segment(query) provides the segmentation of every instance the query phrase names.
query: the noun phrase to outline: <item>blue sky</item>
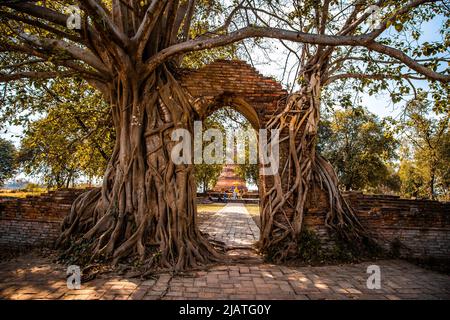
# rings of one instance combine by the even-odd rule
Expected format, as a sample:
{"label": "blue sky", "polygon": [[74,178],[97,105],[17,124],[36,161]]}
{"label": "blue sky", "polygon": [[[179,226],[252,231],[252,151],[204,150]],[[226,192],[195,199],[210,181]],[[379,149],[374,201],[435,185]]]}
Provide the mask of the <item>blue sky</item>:
{"label": "blue sky", "polygon": [[[282,77],[286,55],[285,49],[275,40],[273,40],[269,43],[274,47],[278,47],[270,57],[271,62],[268,63],[261,50],[253,60],[255,64],[255,68],[261,73],[266,76],[272,76],[280,80]],[[377,115],[381,118],[388,116],[396,117],[402,110],[403,103],[400,103],[393,105],[387,92],[380,92],[379,94],[371,96],[367,94],[362,95],[362,105],[368,108],[369,111]],[[439,16],[428,22],[422,24],[421,29],[422,30],[419,43],[436,41],[440,40],[440,34],[436,31],[441,28],[445,17]],[[413,80],[414,85],[418,88],[427,88],[427,84],[426,81],[421,81]],[[290,43],[286,43],[294,49],[296,45],[291,45]],[[292,83],[293,79],[289,79],[289,83]],[[292,58],[291,64],[295,61]]]}
{"label": "blue sky", "polygon": [[[272,62],[268,62],[264,54],[257,51],[253,57],[253,61],[255,62],[255,68],[261,73],[266,76],[271,76],[277,79],[281,79],[283,75],[283,69],[286,56],[285,50],[280,43],[275,40],[267,40],[271,47],[277,47],[269,57]],[[372,112],[381,117],[391,116],[396,117],[401,111],[402,107],[402,103],[395,105],[392,104],[387,93],[382,93],[372,96],[366,94],[362,95],[362,104]],[[431,41],[436,41],[439,35],[437,31],[442,24],[444,17],[437,17],[431,21],[423,24],[420,42]],[[10,126],[0,133],[0,137],[13,141],[16,146],[18,147],[20,143],[20,136],[24,128],[16,126]],[[414,81],[416,86],[426,88],[426,81]]]}

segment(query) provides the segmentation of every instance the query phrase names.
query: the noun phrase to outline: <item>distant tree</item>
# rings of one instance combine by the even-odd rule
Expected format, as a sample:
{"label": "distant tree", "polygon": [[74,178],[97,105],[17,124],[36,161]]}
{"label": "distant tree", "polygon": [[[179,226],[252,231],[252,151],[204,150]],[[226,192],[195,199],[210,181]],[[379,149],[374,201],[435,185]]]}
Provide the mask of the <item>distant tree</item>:
{"label": "distant tree", "polygon": [[16,151],[14,146],[11,142],[4,139],[0,138],[0,186],[3,186],[5,182],[15,174],[15,155]]}
{"label": "distant tree", "polygon": [[376,116],[372,114],[363,107],[357,107],[336,111],[331,118],[323,122],[319,130],[319,142],[318,146],[319,150],[334,166],[341,183],[345,190],[377,190],[387,186],[387,180],[396,178],[391,177],[392,173],[388,165],[390,161],[396,156],[395,151],[398,144],[393,135]]}
{"label": "distant tree", "polygon": [[399,124],[403,134],[407,139],[412,150],[412,154],[402,161],[401,165],[402,190],[405,195],[419,197],[427,197],[432,199],[447,194],[449,187],[450,165],[449,167],[450,151],[449,131],[450,111],[446,108],[442,108],[438,105],[433,104],[430,100],[426,99],[426,93],[420,91],[416,98],[407,103],[403,117]]}
{"label": "distant tree", "polygon": [[218,178],[219,177],[223,167],[223,165],[215,164],[207,164],[203,163],[201,164],[195,165],[195,175],[198,187],[201,187],[202,192],[206,192],[214,187],[217,182]]}
{"label": "distant tree", "polygon": [[420,172],[421,168],[417,167],[416,163],[408,159],[402,159],[400,163],[399,171],[399,175],[401,182],[401,195],[408,197],[421,198],[427,196],[426,183],[424,179],[424,175]]}
{"label": "distant tree", "polygon": [[439,155],[440,161],[437,169],[439,180],[439,189],[440,193],[438,198],[442,200],[450,201],[450,131],[447,130],[441,141],[441,143],[439,146]]}
{"label": "distant tree", "polygon": [[253,164],[245,163],[247,164],[242,164],[236,167],[236,172],[238,176],[242,178],[248,183],[253,184],[259,187],[259,164]]}
{"label": "distant tree", "polygon": [[[214,187],[223,168],[223,161],[219,164],[208,164],[203,162],[200,164],[194,164],[194,174],[197,184],[197,188],[201,188],[202,192],[206,192]],[[209,129],[219,129],[225,135],[225,128],[222,122],[222,114],[220,113],[206,119],[202,122],[203,128],[203,132]],[[206,145],[212,142],[203,142],[203,150]]]}
{"label": "distant tree", "polygon": [[[33,121],[25,122],[26,127],[19,152],[18,161],[26,174],[41,175],[47,187],[68,187],[77,177],[84,176],[90,178],[102,177],[113,148],[114,133],[108,107],[103,101],[98,93],[84,81],[75,79],[59,79],[47,86],[43,87],[41,94],[34,97],[33,102],[37,112],[45,112],[45,116]],[[21,103],[28,103],[27,99]]]}

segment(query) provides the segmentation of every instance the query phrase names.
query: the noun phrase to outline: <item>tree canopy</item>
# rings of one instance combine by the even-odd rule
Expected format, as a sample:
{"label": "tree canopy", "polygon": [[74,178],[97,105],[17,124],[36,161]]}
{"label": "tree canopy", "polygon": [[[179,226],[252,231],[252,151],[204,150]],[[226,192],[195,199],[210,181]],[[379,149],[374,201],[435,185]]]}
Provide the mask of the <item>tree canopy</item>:
{"label": "tree canopy", "polygon": [[[371,27],[364,23],[372,16],[367,1],[277,1],[257,0],[235,1],[148,1],[106,1],[84,0],[78,2],[68,1],[34,2],[4,1],[2,5],[2,33],[0,41],[4,54],[1,82],[27,78],[42,79],[57,76],[69,76],[80,75],[101,89],[105,89],[104,84],[114,76],[114,61],[123,63],[122,58],[131,53],[143,71],[141,75],[146,76],[161,63],[186,53],[224,46],[250,38],[272,38],[304,44],[303,53],[290,49],[290,53],[304,60],[316,50],[333,50],[333,56],[327,76],[323,79],[324,83],[346,78],[373,79],[393,78],[400,79],[423,77],[448,83],[449,78],[440,62],[448,60],[441,55],[448,50],[448,21],[440,31],[444,42],[426,43],[417,46],[405,41],[405,35],[417,40],[420,36],[417,26],[439,14],[446,15],[448,8],[440,1],[413,0],[409,1],[382,1],[376,2],[380,10],[376,24]],[[82,22],[80,30],[67,28],[68,6],[75,3],[81,7]],[[164,16],[169,17],[165,22],[165,33],[156,50],[150,48],[154,42],[152,31],[163,26],[160,19]]]}
{"label": "tree canopy", "polygon": [[14,175],[16,167],[15,161],[16,151],[14,146],[11,142],[4,139],[0,138],[0,187],[10,178]]}
{"label": "tree canopy", "polygon": [[382,121],[362,107],[355,107],[342,110],[338,110],[332,115],[328,121],[322,121],[320,129],[318,149],[331,162],[336,169],[339,180],[346,190],[362,190],[373,191],[380,190],[383,184],[389,181],[391,161],[396,157],[396,150],[398,143],[394,137],[392,131],[385,127]]}
{"label": "tree canopy", "polygon": [[108,107],[97,92],[85,82],[81,80],[65,79],[57,79],[41,92],[34,92],[32,96],[27,95],[23,102],[19,98],[16,105],[21,104],[20,108],[29,108],[32,102],[32,111],[40,112],[44,115],[35,120],[28,120],[22,124],[26,125],[18,156],[18,161],[26,174],[41,177],[47,187],[62,187],[67,186],[77,178],[83,176],[91,179],[101,177],[106,169],[106,165],[111,155],[114,139],[114,132]]}
{"label": "tree canopy", "polygon": [[398,122],[402,136],[406,138],[403,147],[403,158],[400,164],[400,174],[402,181],[402,193],[408,196],[435,198],[439,197],[444,199],[448,198],[450,183],[449,179],[450,175],[450,170],[449,161],[450,157],[449,140],[450,134],[449,129],[450,117],[450,113],[449,109],[443,109],[426,98],[426,93],[420,92],[419,96],[407,103],[402,119]]}

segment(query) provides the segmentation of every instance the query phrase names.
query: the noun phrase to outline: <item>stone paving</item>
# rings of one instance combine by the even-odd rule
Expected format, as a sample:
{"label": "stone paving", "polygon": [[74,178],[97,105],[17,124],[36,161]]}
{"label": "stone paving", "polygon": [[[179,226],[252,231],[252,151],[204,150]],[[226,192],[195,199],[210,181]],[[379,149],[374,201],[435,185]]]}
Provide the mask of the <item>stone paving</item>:
{"label": "stone paving", "polygon": [[[294,299],[298,300],[323,299],[450,299],[450,276],[428,271],[404,261],[398,260],[387,260],[350,265],[310,267],[291,267],[268,264],[244,264],[212,266],[208,271],[197,271],[173,277],[169,274],[161,274],[154,280],[142,280],[125,276],[105,275],[83,284],[79,290],[68,289],[66,285],[66,270],[64,266],[50,262],[49,258],[33,254],[28,254],[9,261],[0,263],[0,299],[163,299]],[[378,264],[381,269],[381,289],[368,290],[366,286],[367,276],[367,267],[372,264]]]}
{"label": "stone paving", "polygon": [[[294,267],[252,262],[229,265],[213,265],[206,271],[193,271],[182,275],[160,274],[151,280],[143,280],[124,275],[104,274],[93,280],[82,284],[79,290],[66,288],[66,267],[52,262],[50,256],[31,252],[8,261],[0,262],[0,299],[190,299],[294,299],[298,300],[325,299],[450,299],[450,276],[429,271],[401,260],[384,260],[354,264],[309,267]],[[201,229],[209,233],[217,240],[224,242],[230,252],[237,248],[248,248],[258,239],[259,231],[244,206],[237,204],[229,204],[202,224]],[[367,267],[374,264],[379,266],[381,271],[381,289],[367,289]]]}
{"label": "stone paving", "polygon": [[259,229],[245,207],[242,203],[228,203],[226,206],[207,219],[200,225],[200,229],[210,235],[213,240],[219,241],[225,244],[226,249],[237,248],[248,248],[253,246],[255,242],[259,240]]}

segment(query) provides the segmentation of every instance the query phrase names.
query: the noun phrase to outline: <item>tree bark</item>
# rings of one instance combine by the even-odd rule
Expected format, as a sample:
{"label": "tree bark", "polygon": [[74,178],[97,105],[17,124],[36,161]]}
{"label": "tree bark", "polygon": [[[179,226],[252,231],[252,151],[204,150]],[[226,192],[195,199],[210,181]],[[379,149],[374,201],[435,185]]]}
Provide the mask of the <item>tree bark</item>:
{"label": "tree bark", "polygon": [[288,150],[286,158],[280,164],[280,172],[274,176],[273,184],[265,193],[261,201],[261,235],[259,245],[262,252],[268,255],[272,259],[279,262],[296,255],[302,231],[304,216],[307,211],[306,200],[313,190],[322,189],[328,194],[328,202],[329,206],[325,221],[325,225],[340,238],[347,242],[358,246],[369,239],[365,230],[358,220],[352,209],[343,197],[338,187],[338,180],[334,170],[328,161],[316,153],[316,145],[317,133],[320,116],[320,100],[321,78],[326,66],[326,61],[321,63],[307,65],[302,73],[304,83],[300,91],[289,96],[284,109],[269,122],[268,128],[280,130],[281,135],[280,139],[283,140],[283,133],[288,136],[284,142]]}
{"label": "tree bark", "polygon": [[162,67],[144,81],[140,82],[131,74],[120,74],[110,89],[110,101],[117,138],[113,153],[106,170],[102,187],[83,194],[75,201],[70,214],[63,223],[63,231],[57,243],[66,246],[65,256],[73,255],[81,244],[88,244],[90,261],[97,259],[111,259],[115,264],[124,257],[134,256],[150,267],[154,266],[182,270],[222,258],[201,234],[196,223],[196,185],[194,180],[192,164],[175,165],[170,158],[171,151],[175,143],[171,139],[171,132],[178,128],[193,130],[193,112],[188,96],[166,68]]}
{"label": "tree bark", "polygon": [[434,200],[435,198],[435,176],[436,166],[433,162],[430,172],[431,170],[429,185],[429,193],[430,199]]}

